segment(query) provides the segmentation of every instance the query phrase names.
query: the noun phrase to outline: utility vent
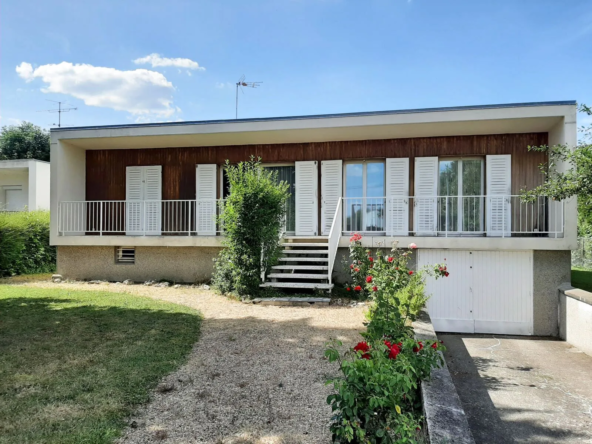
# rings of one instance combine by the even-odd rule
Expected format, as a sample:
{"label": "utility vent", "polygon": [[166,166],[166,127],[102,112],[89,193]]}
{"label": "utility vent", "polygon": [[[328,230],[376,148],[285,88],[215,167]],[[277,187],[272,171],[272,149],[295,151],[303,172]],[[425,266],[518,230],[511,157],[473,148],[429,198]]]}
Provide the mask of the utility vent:
{"label": "utility vent", "polygon": [[135,247],[116,247],[116,252],[115,262],[119,264],[135,264]]}

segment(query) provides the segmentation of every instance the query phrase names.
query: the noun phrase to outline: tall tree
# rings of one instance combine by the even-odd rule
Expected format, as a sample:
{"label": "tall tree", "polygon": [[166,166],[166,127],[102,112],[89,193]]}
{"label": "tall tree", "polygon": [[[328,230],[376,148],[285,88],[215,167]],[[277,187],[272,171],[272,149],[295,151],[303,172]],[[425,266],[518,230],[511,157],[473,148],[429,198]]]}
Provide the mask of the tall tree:
{"label": "tall tree", "polygon": [[[529,147],[532,151],[548,152],[549,158],[548,163],[540,165],[541,170],[546,177],[545,183],[530,191],[523,191],[522,196],[525,201],[533,201],[538,196],[545,196],[557,200],[561,200],[576,196],[578,200],[578,231],[580,236],[592,236],[592,124],[579,128],[581,135],[577,146],[571,147],[564,145]],[[592,117],[592,108],[585,105],[580,105],[578,111]],[[564,161],[569,167],[567,171],[558,171],[557,164]]]}
{"label": "tall tree", "polygon": [[49,132],[29,122],[23,122],[19,125],[3,126],[0,135],[0,160],[25,159],[34,159],[50,161],[50,139]]}

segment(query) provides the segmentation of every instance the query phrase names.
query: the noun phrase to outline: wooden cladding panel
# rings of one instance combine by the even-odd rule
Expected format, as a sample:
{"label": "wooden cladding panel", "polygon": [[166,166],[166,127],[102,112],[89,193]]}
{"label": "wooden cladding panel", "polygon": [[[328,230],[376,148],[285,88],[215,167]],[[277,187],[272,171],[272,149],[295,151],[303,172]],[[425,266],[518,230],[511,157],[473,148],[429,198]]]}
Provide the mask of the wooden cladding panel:
{"label": "wooden cladding panel", "polygon": [[[310,160],[347,160],[395,157],[409,157],[412,166],[415,156],[484,156],[488,154],[512,154],[512,194],[518,194],[523,187],[532,188],[542,183],[543,178],[537,166],[547,160],[544,153],[527,152],[528,145],[543,145],[548,143],[548,133],[529,133],[521,134],[484,135],[377,140],[256,145],[118,150],[90,150],[86,152],[86,200],[125,200],[125,170],[127,166],[163,165],[163,199],[195,199],[195,164],[213,164],[223,165],[227,159],[232,163],[247,160],[252,155],[259,157],[266,163],[290,162]],[[413,167],[410,171],[410,189],[413,194]]]}

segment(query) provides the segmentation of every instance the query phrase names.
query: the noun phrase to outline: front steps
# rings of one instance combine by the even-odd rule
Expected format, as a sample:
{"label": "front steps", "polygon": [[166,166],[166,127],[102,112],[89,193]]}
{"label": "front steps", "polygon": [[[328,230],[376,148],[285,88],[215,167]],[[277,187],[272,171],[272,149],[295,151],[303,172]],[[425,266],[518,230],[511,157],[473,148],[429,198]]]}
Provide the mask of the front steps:
{"label": "front steps", "polygon": [[334,285],[328,283],[329,278],[328,274],[329,266],[327,238],[318,237],[314,238],[292,237],[287,237],[283,245],[283,256],[279,258],[280,265],[273,266],[271,271],[266,277],[266,281],[259,286],[266,288],[299,289],[330,291]]}

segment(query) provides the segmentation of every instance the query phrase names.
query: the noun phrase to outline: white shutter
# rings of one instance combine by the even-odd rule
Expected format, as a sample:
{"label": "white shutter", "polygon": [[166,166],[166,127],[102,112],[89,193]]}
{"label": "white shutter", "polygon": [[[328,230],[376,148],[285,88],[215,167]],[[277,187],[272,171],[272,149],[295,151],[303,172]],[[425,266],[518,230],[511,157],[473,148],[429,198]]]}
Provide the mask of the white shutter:
{"label": "white shutter", "polygon": [[150,235],[162,235],[161,223],[162,219],[162,168],[159,164],[158,166],[149,166],[143,167],[144,171],[144,187],[145,227],[145,234]]}
{"label": "white shutter", "polygon": [[126,211],[126,235],[139,235],[143,234],[143,206],[142,202],[143,198],[143,167],[126,167],[126,201],[125,205]]}
{"label": "white shutter", "polygon": [[486,162],[487,220],[487,236],[511,236],[511,155],[486,155]]}
{"label": "white shutter", "polygon": [[386,229],[389,236],[397,235],[402,236],[409,236],[409,158],[388,158],[386,161],[386,214],[387,220]]}
{"label": "white shutter", "polygon": [[296,235],[307,236],[316,236],[318,232],[317,229],[317,214],[318,202],[317,198],[318,184],[318,170],[316,161],[295,162],[295,183],[296,223]]}
{"label": "white shutter", "polygon": [[339,200],[342,196],[342,187],[343,177],[342,160],[321,161],[321,226],[323,235],[329,235]]}
{"label": "white shutter", "polygon": [[196,166],[196,230],[198,235],[216,235],[216,173],[217,169],[216,164],[201,164]]}
{"label": "white shutter", "polygon": [[415,231],[417,235],[431,236],[436,234],[437,218],[437,194],[438,172],[438,157],[416,157],[415,162],[414,189],[415,193],[414,210],[414,219]]}

